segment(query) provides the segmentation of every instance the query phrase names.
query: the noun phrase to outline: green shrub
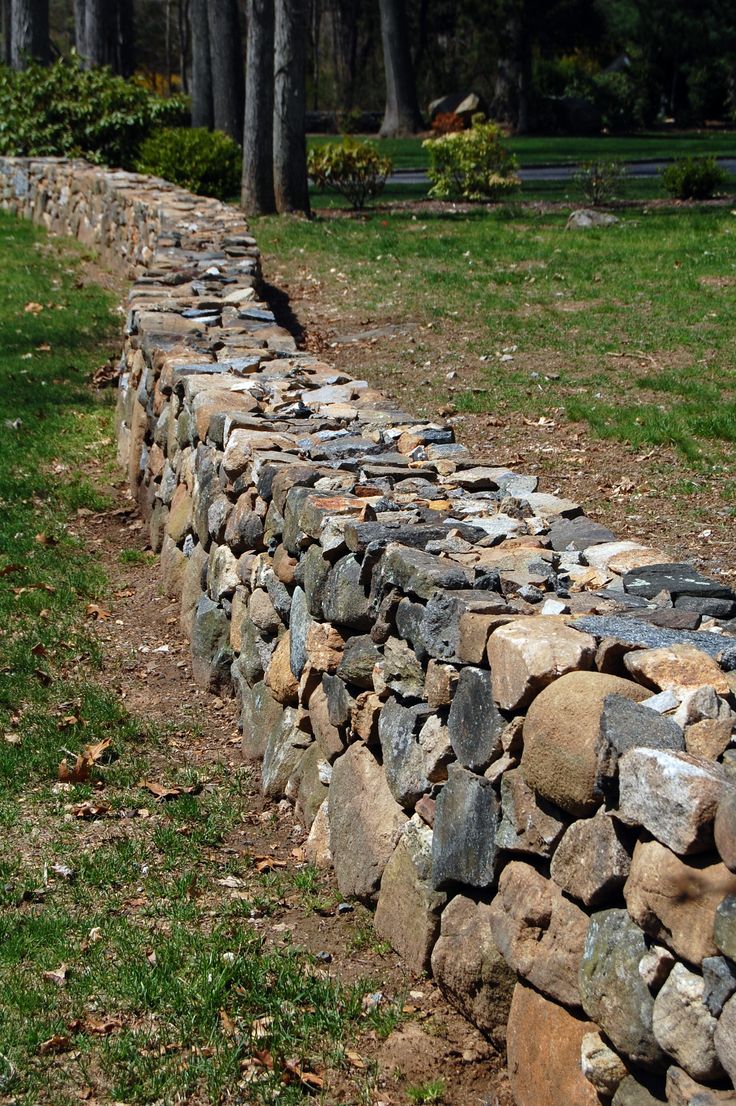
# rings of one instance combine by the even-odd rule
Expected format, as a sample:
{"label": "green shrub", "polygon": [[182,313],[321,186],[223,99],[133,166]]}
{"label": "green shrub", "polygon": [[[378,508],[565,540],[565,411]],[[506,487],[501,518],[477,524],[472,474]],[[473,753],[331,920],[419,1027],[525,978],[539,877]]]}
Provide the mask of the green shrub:
{"label": "green shrub", "polygon": [[136,165],[139,172],[162,177],[193,192],[225,200],[237,195],[239,191],[242,159],[239,145],[229,136],[221,132],[210,132],[203,128],[167,128],[156,131],[143,142]]}
{"label": "green shrub", "polygon": [[727,174],[718,165],[713,155],[678,159],[662,170],[662,178],[664,186],[669,195],[678,199],[704,199],[711,198],[719,188],[723,187],[727,179]]}
{"label": "green shrub", "polygon": [[616,161],[592,161],[583,163],[574,177],[575,183],[581,188],[584,198],[593,206],[599,206],[613,199],[620,193],[622,184],[626,175],[625,166]]}
{"label": "green shrub", "polygon": [[386,180],[392,168],[391,159],[381,155],[373,144],[354,140],[346,137],[341,143],[329,143],[310,149],[308,159],[308,173],[317,188],[321,190],[333,188],[349,201],[354,210],[361,210],[368,200],[380,195],[384,188]]}
{"label": "green shrub", "polygon": [[502,143],[502,133],[500,127],[492,122],[485,122],[483,116],[474,116],[471,129],[425,140],[422,145],[429,151],[430,162],[428,173],[433,185],[428,195],[440,199],[487,200],[494,201],[505,197],[520,184],[516,171],[518,164],[515,158]]}
{"label": "green shrub", "polygon": [[84,70],[77,58],[59,60],[49,67],[34,65],[19,73],[0,66],[0,154],[30,156],[83,156],[93,162],[132,169],[139,144],[155,126],[184,122],[188,115],[187,101],[180,96],[165,100],[150,93],[138,84],[113,75],[109,69]]}

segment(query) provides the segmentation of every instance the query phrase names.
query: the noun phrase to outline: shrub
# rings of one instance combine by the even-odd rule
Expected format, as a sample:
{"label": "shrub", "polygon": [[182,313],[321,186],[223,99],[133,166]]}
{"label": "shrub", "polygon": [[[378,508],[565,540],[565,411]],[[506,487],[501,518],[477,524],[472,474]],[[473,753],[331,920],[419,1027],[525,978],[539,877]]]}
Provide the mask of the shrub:
{"label": "shrub", "polygon": [[240,147],[232,138],[221,132],[210,132],[203,128],[166,128],[156,131],[143,142],[135,168],[140,172],[162,177],[193,192],[225,200],[237,195],[239,190],[242,160]]}
{"label": "shrub", "polygon": [[392,168],[391,159],[381,155],[373,144],[350,139],[346,137],[342,143],[330,143],[310,149],[308,159],[308,173],[317,188],[321,190],[333,188],[349,201],[354,210],[361,210],[368,200],[382,194],[386,179]]}
{"label": "shrub", "polygon": [[109,69],[83,69],[78,58],[59,60],[49,67],[34,65],[19,73],[0,66],[0,154],[29,156],[82,156],[93,162],[132,168],[140,143],[156,125],[171,125],[186,121],[188,114],[187,101],[181,97],[163,100],[135,83],[113,75]]}
{"label": "shrub", "polygon": [[462,131],[466,129],[466,120],[461,116],[454,112],[447,112],[436,115],[431,124],[432,130],[437,135],[442,135]]}
{"label": "shrub", "polygon": [[584,197],[592,206],[599,206],[611,200],[621,191],[621,187],[626,175],[626,169],[620,162],[612,161],[592,161],[582,163],[579,170],[574,177],[575,183],[581,188]]}
{"label": "shrub", "polygon": [[429,177],[433,183],[429,195],[440,199],[487,200],[493,201],[505,197],[520,184],[516,171],[518,163],[501,141],[502,131],[496,123],[484,121],[483,116],[474,116],[472,128],[426,140],[423,144],[430,156]]}
{"label": "shrub", "polygon": [[726,183],[727,175],[718,165],[714,157],[710,156],[680,158],[662,170],[662,178],[664,186],[669,195],[678,199],[709,199]]}

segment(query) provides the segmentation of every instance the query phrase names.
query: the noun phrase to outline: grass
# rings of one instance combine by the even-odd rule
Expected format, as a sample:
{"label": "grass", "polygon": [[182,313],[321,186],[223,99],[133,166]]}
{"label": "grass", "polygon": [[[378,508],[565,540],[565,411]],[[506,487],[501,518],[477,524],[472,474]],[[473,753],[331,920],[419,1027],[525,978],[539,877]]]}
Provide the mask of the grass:
{"label": "grass", "polygon": [[[736,157],[736,131],[679,131],[646,132],[640,135],[579,137],[571,136],[526,136],[512,137],[508,144],[524,168],[556,164],[571,164],[603,158],[629,161],[666,160],[697,154],[709,154],[719,157]],[[391,157],[396,169],[415,169],[426,168],[428,159],[420,137],[378,140],[375,136],[359,136],[379,143],[381,151]],[[309,146],[315,146],[339,140],[339,136],[314,135],[309,137]]]}
{"label": "grass", "polygon": [[[97,1102],[210,1104],[232,1102],[297,1104],[337,1076],[359,1096],[376,1073],[351,1069],[345,1046],[367,1034],[386,1035],[402,1016],[402,999],[363,1002],[378,986],[368,978],[344,986],[301,947],[267,940],[259,926],[281,910],[285,893],[303,904],[303,912],[331,905],[330,893],[313,869],[293,865],[276,880],[256,871],[246,850],[223,846],[242,834],[248,771],[208,763],[206,780],[173,759],[168,738],[185,745],[196,735],[138,721],[120,701],[90,626],[90,617],[111,602],[103,567],[76,535],[80,516],[110,507],[112,410],[88,389],[85,379],[117,345],[119,323],[108,294],[77,279],[82,256],[76,246],[49,241],[29,225],[0,214],[0,242],[4,273],[0,302],[0,825],[0,1101],[22,1106]],[[59,762],[108,737],[112,745],[83,783],[58,783]],[[207,783],[200,792],[158,805],[138,782],[166,774],[166,783]],[[89,821],[75,815],[80,803],[105,803],[108,816]],[[146,556],[124,548],[120,564],[137,567]],[[228,876],[236,880],[234,892],[217,883]]]}
{"label": "grass", "polygon": [[[643,208],[623,211],[621,224],[606,230],[565,232],[565,213],[547,213],[511,206],[461,215],[392,211],[351,219],[296,223],[262,220],[256,226],[261,246],[286,266],[290,258],[339,296],[347,290],[364,315],[415,324],[415,340],[391,343],[383,365],[384,381],[400,392],[405,368],[427,366],[423,398],[438,404],[452,398],[462,411],[521,411],[530,418],[563,411],[569,419],[587,421],[596,433],[637,447],[673,443],[693,467],[721,464],[736,436],[736,320],[728,307],[736,279],[734,214],[727,208]],[[475,388],[447,394],[446,373],[473,374]]]}
{"label": "grass", "polygon": [[418,1106],[427,1106],[443,1102],[447,1091],[446,1082],[442,1079],[436,1079],[411,1087],[407,1088],[407,1096],[412,1103],[420,1104]]}

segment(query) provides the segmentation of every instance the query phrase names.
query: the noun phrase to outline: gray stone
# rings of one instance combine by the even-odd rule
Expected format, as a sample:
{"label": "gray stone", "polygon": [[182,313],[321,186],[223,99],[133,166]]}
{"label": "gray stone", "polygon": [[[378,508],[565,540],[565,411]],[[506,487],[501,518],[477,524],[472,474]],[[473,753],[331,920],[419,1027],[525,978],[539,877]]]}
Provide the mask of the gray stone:
{"label": "gray stone", "polygon": [[713,827],[719,800],[733,787],[724,769],[717,763],[685,753],[674,753],[666,750],[635,748],[624,754],[619,765],[620,795],[618,817],[632,825],[643,825],[658,840],[679,855],[701,852],[713,846]]}
{"label": "gray stone", "polygon": [[300,822],[309,830],[328,794],[328,784],[324,782],[328,775],[328,765],[318,744],[314,741],[306,750],[298,766],[299,783],[295,806],[295,813]]}
{"label": "gray stone", "polygon": [[300,728],[303,713],[292,707],[286,707],[267,739],[264,751],[261,773],[261,784],[263,793],[270,798],[280,798],[286,795],[290,779],[297,773],[306,751],[312,742],[311,737]]}
{"label": "gray stone", "polygon": [[627,1076],[628,1070],[621,1059],[604,1041],[598,1032],[586,1034],[583,1038],[581,1048],[581,1069],[584,1076],[604,1098],[612,1098],[623,1079]]}
{"label": "gray stone", "polygon": [[718,1090],[695,1081],[685,1071],[673,1065],[667,1070],[666,1085],[666,1095],[668,1106],[730,1106],[736,1105],[736,1093],[731,1090]]}
{"label": "gray stone", "polygon": [[367,689],[373,689],[373,671],[374,667],[381,657],[381,653],[369,635],[359,635],[348,639],[339,665],[336,671],[336,675],[348,683]]}
{"label": "gray stone", "polygon": [[[241,723],[243,738],[242,748],[244,756],[249,760],[256,762],[262,761],[269,735],[280,722],[284,711],[283,706],[275,700],[265,683],[261,680],[251,688],[246,683],[243,689],[242,700]],[[233,667],[237,668],[237,661]]]}
{"label": "gray stone", "polygon": [[416,814],[407,824],[400,840],[383,873],[374,923],[377,933],[389,941],[402,958],[409,970],[418,973],[429,969],[431,952],[440,930],[440,915],[448,897],[431,886],[432,832]]}
{"label": "gray stone", "polygon": [[736,967],[733,962],[722,956],[705,958],[702,963],[702,969],[704,985],[704,992],[703,999],[708,1010],[715,1018],[719,1017],[726,1002],[736,991]]}
{"label": "gray stone", "polygon": [[611,637],[629,648],[656,648],[682,644],[692,645],[716,658],[722,657],[721,664],[730,663],[729,658],[736,657],[736,646],[729,638],[705,631],[678,631],[663,629],[646,623],[639,619],[615,615],[589,615],[575,619],[570,625],[575,629],[589,634],[599,640]]}
{"label": "gray stone", "polygon": [[383,757],[383,766],[387,782],[393,796],[402,806],[411,808],[425,791],[429,790],[430,785],[425,773],[425,758],[415,735],[427,713],[427,707],[404,707],[395,699],[390,699],[384,706],[379,718],[379,736]]}
{"label": "gray stone", "polygon": [[335,762],[328,797],[328,813],[330,829],[330,843],[339,890],[343,896],[355,896],[362,899],[372,899],[377,892],[384,869],[398,842],[407,820],[405,814],[390,793],[383,771],[365,745],[358,743],[353,745]]}
{"label": "gray stone", "polygon": [[566,224],[566,230],[575,229],[607,228],[616,225],[620,222],[619,218],[611,214],[595,210],[585,209],[579,209],[571,213]]}
{"label": "gray stone", "polygon": [[710,598],[704,598],[688,595],[681,595],[675,601],[675,608],[693,612],[705,617],[721,619],[733,619],[736,615],[736,602],[728,599]]}
{"label": "gray stone", "polygon": [[455,562],[418,550],[401,545],[392,543],[387,548],[381,563],[381,572],[383,581],[396,587],[404,593],[428,599],[439,589],[461,589],[471,586],[474,574],[471,570],[464,568]]}
{"label": "gray stone", "polygon": [[619,1085],[610,1106],[661,1106],[664,1100],[653,1095],[644,1085],[639,1082],[633,1076],[627,1075]]}
{"label": "gray stone", "polygon": [[240,582],[238,572],[236,559],[228,547],[224,545],[218,546],[213,544],[210,550],[208,565],[208,594],[215,602],[232,595]]}
{"label": "gray stone", "polygon": [[705,577],[691,565],[686,563],[662,563],[664,564],[643,566],[625,574],[623,578],[624,589],[629,593],[651,599],[663,591],[669,592],[675,600],[680,596],[694,596],[700,598],[719,598],[733,601],[736,597],[732,589],[727,585]]}
{"label": "gray stone", "polygon": [[349,718],[355,702],[348,692],[344,682],[339,677],[328,674],[322,676],[322,687],[325,693],[327,701],[327,711],[329,722],[334,726],[339,727],[345,725]]}
{"label": "gray stone", "polygon": [[732,1083],[736,1083],[736,994],[726,1002],[715,1030],[714,1039],[718,1057],[723,1067],[726,1071]]}
{"label": "gray stone", "polygon": [[555,521],[550,528],[549,535],[552,549],[560,551],[570,548],[577,550],[583,550],[592,545],[615,541],[615,535],[605,527],[593,521],[586,516],[581,515],[573,519],[567,519],[561,518]]}
{"label": "gray stone", "polygon": [[424,672],[413,650],[403,641],[392,636],[383,645],[383,654],[376,663],[373,674],[373,687],[380,696],[387,690],[392,690],[407,698],[422,698],[424,691]]}
{"label": "gray stone", "polygon": [[483,772],[501,750],[501,734],[507,724],[494,703],[491,672],[477,668],[465,667],[460,672],[457,688],[453,697],[448,719],[448,727],[451,744],[460,764],[474,771]]}
{"label": "gray stone", "polygon": [[716,909],[714,931],[715,942],[718,949],[732,960],[736,959],[736,894],[730,894],[723,899]]}
{"label": "gray stone", "polygon": [[682,729],[674,722],[643,705],[616,694],[605,697],[601,718],[601,733],[604,743],[601,757],[600,772],[603,779],[611,780],[617,775],[619,758],[632,748],[645,747],[683,751],[685,743]]}
{"label": "gray stone", "polygon": [[498,803],[490,782],[457,765],[449,765],[448,780],[441,790],[437,799],[433,843],[433,885],[438,889],[447,889],[458,883],[477,888],[490,887],[495,880],[498,851],[495,840],[498,821]]}
{"label": "gray stone", "polygon": [[316,619],[324,618],[323,611],[324,588],[331,568],[330,563],[323,555],[321,547],[315,544],[308,549],[301,562],[302,578],[302,585],[306,594],[309,612]]}
{"label": "gray stone", "polygon": [[[438,589],[421,612],[420,605],[416,603],[417,631],[410,639],[415,646],[425,650],[431,657],[442,660],[457,660],[462,650],[461,639],[467,623],[471,623],[475,616],[502,615],[512,610],[500,596],[483,591],[468,591],[446,592]],[[474,660],[476,664],[483,660],[484,648]],[[490,626],[484,635],[486,643]],[[464,656],[465,663],[472,659],[468,656]]]}
{"label": "gray stone", "polygon": [[617,1051],[644,1067],[658,1069],[665,1065],[664,1055],[654,1036],[652,1026],[653,998],[638,972],[638,965],[647,950],[644,934],[631,920],[624,909],[610,909],[593,915],[590,922],[579,973],[579,984],[583,1007],[588,1016],[599,1025]]}
{"label": "gray stone", "polygon": [[566,827],[566,823],[559,818],[560,812],[552,804],[537,798],[526,782],[519,768],[504,773],[501,782],[501,818],[496,839],[499,848],[516,853],[547,857],[551,856]]}
{"label": "gray stone", "polygon": [[704,984],[702,977],[688,970],[684,965],[676,963],[654,1001],[653,1016],[653,1028],[657,1043],[694,1079],[717,1079],[724,1073],[717,1056],[713,1037],[717,1021],[708,1010],[703,1000]]}
{"label": "gray stone", "polygon": [[348,555],[337,562],[328,575],[324,588],[323,605],[324,617],[328,621],[362,631],[370,628],[369,601],[361,582],[361,566],[354,555]]}
{"label": "gray stone", "polygon": [[586,818],[575,822],[568,828],[553,855],[550,872],[553,879],[562,890],[588,907],[597,907],[615,898],[620,894],[630,870],[630,857],[621,840],[620,833],[609,814],[599,810],[593,818]]}
{"label": "gray stone", "polygon": [[309,612],[305,594],[301,587],[297,586],[293,592],[289,626],[290,636],[290,664],[292,672],[296,678],[300,678],[307,662],[307,634],[313,621]]}
{"label": "gray stone", "polygon": [[432,974],[436,983],[449,1002],[485,1034],[493,1037],[504,1031],[516,977],[499,952],[493,939],[490,924],[490,905],[459,895],[453,898],[442,913],[440,935],[432,953],[431,962]]}
{"label": "gray stone", "polygon": [[233,657],[229,644],[229,621],[223,608],[204,595],[195,607],[191,640],[192,674],[197,685],[210,691],[221,692],[230,685],[230,669]]}

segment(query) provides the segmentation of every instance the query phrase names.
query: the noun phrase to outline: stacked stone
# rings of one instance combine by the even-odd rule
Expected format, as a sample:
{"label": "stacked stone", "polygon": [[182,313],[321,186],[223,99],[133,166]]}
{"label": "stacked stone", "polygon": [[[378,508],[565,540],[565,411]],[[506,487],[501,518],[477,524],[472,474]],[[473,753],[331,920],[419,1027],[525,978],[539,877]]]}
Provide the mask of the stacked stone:
{"label": "stacked stone", "polygon": [[158,227],[146,273],[132,288],[118,416],[120,454],[161,562],[166,590],[181,600],[181,625],[191,640],[194,679],[203,687],[239,697],[245,756],[261,763],[264,793],[290,799],[309,831],[308,854],[315,864],[333,864],[341,893],[376,905],[375,924],[415,971],[430,970],[451,1001],[487,1035],[507,1038],[511,1083],[519,1106],[659,1103],[702,1106],[736,1100],[736,757],[733,704],[736,687],[736,597],[729,588],[634,542],[620,542],[569,501],[538,492],[535,480],[469,455],[445,425],[415,422],[368,387],[298,349],[259,295],[257,245],[223,211],[175,233],[176,215],[158,195],[151,225]]}

